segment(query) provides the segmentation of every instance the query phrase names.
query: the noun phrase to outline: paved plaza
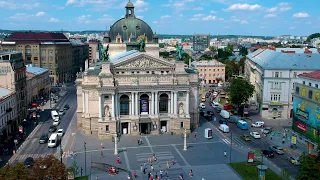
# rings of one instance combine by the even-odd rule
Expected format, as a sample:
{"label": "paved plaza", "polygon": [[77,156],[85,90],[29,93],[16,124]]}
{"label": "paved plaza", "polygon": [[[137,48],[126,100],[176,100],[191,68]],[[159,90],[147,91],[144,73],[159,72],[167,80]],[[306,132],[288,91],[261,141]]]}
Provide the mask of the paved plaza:
{"label": "paved plaza", "polygon": [[[187,179],[201,180],[203,178],[207,180],[216,179],[236,180],[241,178],[227,165],[230,160],[230,150],[229,146],[223,141],[213,134],[213,138],[209,140],[204,138],[204,129],[211,126],[206,122],[188,137],[187,141],[188,147],[188,151],[183,151],[183,139],[181,135],[166,135],[168,134],[141,136],[144,144],[140,145],[137,144],[138,137],[122,135],[118,144],[119,152],[119,156],[121,160],[121,164],[117,166],[116,161],[117,157],[114,153],[114,143],[109,139],[99,140],[97,137],[84,135],[77,131],[75,135],[74,141],[70,152],[75,152],[76,156],[67,155],[67,166],[71,165],[73,161],[77,162],[80,168],[85,169],[85,155],[86,157],[86,173],[83,169],[83,174],[91,175],[91,179],[104,179],[126,179],[128,174],[132,175],[133,170],[137,171],[138,179],[147,179],[147,173],[155,174],[159,175],[160,170],[168,173],[168,179],[178,179],[181,174]],[[246,161],[246,154],[233,149],[232,154],[232,161]],[[111,166],[116,166],[120,169],[120,173],[115,176],[109,176],[107,168]],[[153,152],[157,157],[157,161],[152,163],[155,172],[151,172],[150,166],[151,164],[146,161],[153,156]],[[141,173],[140,166],[147,162],[146,169],[146,174]],[[167,169],[166,165],[167,161],[171,163],[173,159],[176,163]],[[190,169],[195,173],[192,178],[188,176]],[[223,152],[228,151],[227,157],[224,157]],[[86,154],[84,151],[84,142],[86,142]],[[194,139],[194,133],[197,133],[197,140]],[[102,142],[103,148],[100,147]]]}

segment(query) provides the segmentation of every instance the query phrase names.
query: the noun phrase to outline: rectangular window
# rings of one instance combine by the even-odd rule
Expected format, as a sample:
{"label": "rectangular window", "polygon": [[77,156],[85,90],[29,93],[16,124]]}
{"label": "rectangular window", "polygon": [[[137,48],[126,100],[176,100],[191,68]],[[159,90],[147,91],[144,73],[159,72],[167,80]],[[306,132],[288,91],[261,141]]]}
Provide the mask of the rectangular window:
{"label": "rectangular window", "polygon": [[297,76],[297,72],[294,72],[294,78],[298,77]]}
{"label": "rectangular window", "polygon": [[312,86],[312,83],[309,83],[309,86]]}
{"label": "rectangular window", "polygon": [[279,72],[275,72],[275,77],[279,77]]}
{"label": "rectangular window", "polygon": [[305,81],[303,81],[304,86],[305,85]]}
{"label": "rectangular window", "polygon": [[106,125],[105,128],[106,132],[109,132],[109,125]]}
{"label": "rectangular window", "polygon": [[295,92],[297,94],[299,94],[299,87],[296,87]]}
{"label": "rectangular window", "polygon": [[274,89],[278,89],[279,87],[279,83],[278,82],[274,82],[273,86],[274,85],[273,87]]}
{"label": "rectangular window", "polygon": [[311,90],[309,90],[308,94],[308,98],[312,99],[313,91]]}
{"label": "rectangular window", "polygon": [[315,84],[315,87],[318,88],[318,84]]}
{"label": "rectangular window", "polygon": [[280,77],[282,77],[282,72],[280,72]]}
{"label": "rectangular window", "polygon": [[38,57],[34,57],[34,60],[37,61],[38,59]]}
{"label": "rectangular window", "polygon": [[182,122],[180,122],[180,128],[184,128],[184,123]]}

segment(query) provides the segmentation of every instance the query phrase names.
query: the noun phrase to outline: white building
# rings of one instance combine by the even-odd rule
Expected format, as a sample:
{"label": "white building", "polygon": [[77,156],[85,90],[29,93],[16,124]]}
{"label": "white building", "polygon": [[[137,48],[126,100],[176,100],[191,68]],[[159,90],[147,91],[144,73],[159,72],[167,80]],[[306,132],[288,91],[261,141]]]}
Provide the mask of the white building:
{"label": "white building", "polygon": [[0,88],[0,130],[1,136],[0,136],[1,138],[4,133],[6,137],[14,131],[13,126],[12,126],[14,122],[18,122],[14,120],[17,118],[16,103],[16,96],[15,92],[8,89],[2,88]]}
{"label": "white building", "polygon": [[290,118],[293,98],[292,96],[294,84],[296,82],[300,82],[297,75],[320,69],[320,54],[294,54],[278,52],[273,50],[265,49],[261,49],[247,55],[247,60],[245,66],[245,76],[255,87],[255,91],[251,101],[258,103],[261,114],[263,118],[281,118],[285,119]]}
{"label": "white building", "polygon": [[311,39],[311,45],[316,48],[320,48],[320,38],[313,38],[315,39]]}

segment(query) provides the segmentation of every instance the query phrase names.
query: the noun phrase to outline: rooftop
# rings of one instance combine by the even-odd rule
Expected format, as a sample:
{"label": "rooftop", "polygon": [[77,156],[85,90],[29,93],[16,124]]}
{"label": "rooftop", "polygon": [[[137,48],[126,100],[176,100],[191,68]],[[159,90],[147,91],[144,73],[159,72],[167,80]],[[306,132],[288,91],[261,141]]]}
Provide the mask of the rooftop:
{"label": "rooftop", "polygon": [[[305,53],[305,48],[276,48],[277,53],[278,52],[283,52],[281,51],[288,52],[289,52],[301,54]],[[319,53],[317,49],[315,48],[308,48],[309,51],[313,53]]]}
{"label": "rooftop", "polygon": [[318,71],[312,71],[314,72],[300,74],[299,77],[308,78],[316,80],[320,80],[320,70],[316,70]]}
{"label": "rooftop", "polygon": [[320,68],[320,54],[294,54],[278,52],[273,50],[265,49],[259,49],[248,55],[246,57],[252,61],[257,64],[263,69],[285,69],[290,70],[288,69],[297,70],[319,70]]}
{"label": "rooftop", "polygon": [[122,60],[132,57],[136,56],[140,54],[140,52],[136,50],[130,50],[132,51],[122,52],[112,56],[110,56],[110,62],[114,64],[115,63],[120,62]]}
{"label": "rooftop", "polygon": [[30,65],[26,65],[26,72],[31,73],[37,75],[43,74],[44,73],[48,71],[48,69],[47,69],[36,67],[34,65],[28,64]]}
{"label": "rooftop", "polygon": [[48,41],[52,41],[56,42],[57,41],[61,42],[61,41],[65,42],[69,42],[68,38],[62,33],[46,32],[37,32],[28,31],[24,32],[14,32],[9,36],[6,39],[5,37],[5,41],[36,41],[41,42]]}
{"label": "rooftop", "polygon": [[213,60],[209,60],[193,61],[191,64],[194,66],[219,66],[226,65],[214,59]]}
{"label": "rooftop", "polygon": [[72,46],[81,46],[86,45],[84,43],[79,40],[72,39],[68,40],[71,42]]}
{"label": "rooftop", "polygon": [[0,99],[5,98],[5,97],[10,95],[10,94],[13,92],[8,89],[0,87]]}

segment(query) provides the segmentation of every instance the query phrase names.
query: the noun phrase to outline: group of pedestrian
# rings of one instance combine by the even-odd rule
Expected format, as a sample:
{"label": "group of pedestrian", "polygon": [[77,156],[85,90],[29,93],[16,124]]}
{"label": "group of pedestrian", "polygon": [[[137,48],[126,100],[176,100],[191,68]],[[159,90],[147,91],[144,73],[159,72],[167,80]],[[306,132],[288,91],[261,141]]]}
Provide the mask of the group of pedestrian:
{"label": "group of pedestrian", "polygon": [[144,144],[143,143],[143,142],[142,138],[141,138],[137,140],[138,145]]}

